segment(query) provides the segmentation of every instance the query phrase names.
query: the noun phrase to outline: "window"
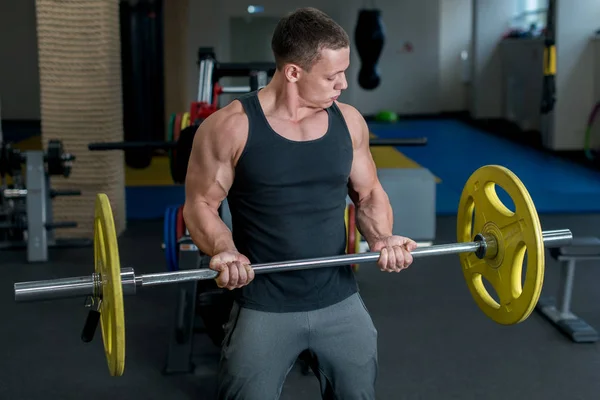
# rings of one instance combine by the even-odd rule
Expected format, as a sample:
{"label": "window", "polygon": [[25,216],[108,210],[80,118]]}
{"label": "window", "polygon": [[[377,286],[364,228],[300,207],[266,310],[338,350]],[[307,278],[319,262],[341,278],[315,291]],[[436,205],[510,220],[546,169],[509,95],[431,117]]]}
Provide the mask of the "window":
{"label": "window", "polygon": [[516,0],[516,14],[513,20],[513,26],[525,30],[530,30],[533,26],[535,30],[540,30],[544,28],[546,24],[546,13],[548,5],[548,0]]}

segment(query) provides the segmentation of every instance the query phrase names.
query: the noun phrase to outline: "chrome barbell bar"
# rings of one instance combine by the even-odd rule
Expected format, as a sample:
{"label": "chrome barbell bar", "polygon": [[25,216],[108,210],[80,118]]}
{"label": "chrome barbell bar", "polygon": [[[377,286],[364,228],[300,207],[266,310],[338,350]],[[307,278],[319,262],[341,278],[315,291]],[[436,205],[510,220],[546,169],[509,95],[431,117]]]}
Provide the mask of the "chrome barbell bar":
{"label": "chrome barbell bar", "polygon": [[[14,283],[15,302],[29,302],[65,298],[94,296],[101,293],[101,280],[97,273],[85,276]],[[218,272],[207,268],[181,271],[144,274],[137,276],[132,268],[121,268],[121,278],[124,295],[131,295],[136,293],[136,287],[142,287],[213,279],[218,276]],[[368,252],[364,253],[340,255],[283,262],[260,263],[251,265],[256,274],[279,272],[338,266],[370,262],[376,262],[380,257],[380,252]],[[477,235],[474,241],[470,242],[446,244],[417,248],[411,252],[414,259],[423,257],[436,256],[473,252],[480,258],[493,257],[497,250],[495,240],[492,235]],[[573,236],[570,230],[565,229],[542,232],[545,247],[560,247],[570,244]]]}

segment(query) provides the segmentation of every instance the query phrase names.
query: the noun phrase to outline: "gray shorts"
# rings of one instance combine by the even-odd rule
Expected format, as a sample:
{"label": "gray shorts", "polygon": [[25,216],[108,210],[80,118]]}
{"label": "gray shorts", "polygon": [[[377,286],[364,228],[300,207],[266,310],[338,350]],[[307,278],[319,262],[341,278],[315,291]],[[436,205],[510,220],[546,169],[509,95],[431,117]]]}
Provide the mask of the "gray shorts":
{"label": "gray shorts", "polygon": [[275,400],[279,398],[287,375],[302,351],[309,350],[312,360],[311,365],[319,381],[323,399],[375,399],[375,383],[377,375],[377,331],[360,295],[356,293],[343,301],[322,309],[306,312],[271,313],[242,308],[235,303],[225,328],[226,334],[223,343],[218,378],[218,399]]}

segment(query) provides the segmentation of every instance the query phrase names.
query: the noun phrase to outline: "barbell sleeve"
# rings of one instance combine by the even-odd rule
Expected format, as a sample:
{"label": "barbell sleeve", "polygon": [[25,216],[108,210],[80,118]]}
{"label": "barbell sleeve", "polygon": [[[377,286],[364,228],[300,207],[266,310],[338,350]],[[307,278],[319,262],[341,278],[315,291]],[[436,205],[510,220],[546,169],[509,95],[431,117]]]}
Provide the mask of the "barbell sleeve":
{"label": "barbell sleeve", "polygon": [[571,245],[573,238],[572,232],[568,229],[560,229],[558,230],[554,230],[546,231],[542,232],[543,236],[544,247],[550,248],[554,248]]}
{"label": "barbell sleeve", "polygon": [[[14,283],[15,302],[39,301],[52,299],[90,296],[102,290],[96,275],[48,280]],[[213,279],[217,277],[218,272],[207,268],[202,269],[144,274],[136,276],[132,268],[125,268],[120,271],[124,294],[135,294],[137,286],[151,286]],[[363,253],[314,258],[293,261],[251,264],[252,269],[258,274],[338,266],[377,261],[380,255],[379,251]],[[413,259],[430,256],[438,256],[471,252],[478,252],[488,244],[483,239],[471,242],[436,245],[417,248],[411,252]],[[571,231],[566,229],[543,232],[544,247],[558,247],[570,244],[573,237]]]}
{"label": "barbell sleeve", "polygon": [[68,298],[85,297],[94,295],[96,282],[95,274],[91,275],[47,280],[14,283],[15,301],[20,302],[24,302],[50,300]]}

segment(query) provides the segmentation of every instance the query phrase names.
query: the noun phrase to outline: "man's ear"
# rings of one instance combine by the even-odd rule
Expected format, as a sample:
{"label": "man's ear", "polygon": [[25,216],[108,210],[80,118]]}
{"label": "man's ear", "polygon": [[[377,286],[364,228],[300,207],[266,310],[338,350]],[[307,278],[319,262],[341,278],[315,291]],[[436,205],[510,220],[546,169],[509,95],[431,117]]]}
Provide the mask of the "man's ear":
{"label": "man's ear", "polygon": [[286,64],[284,68],[284,75],[286,79],[290,82],[294,83],[298,81],[303,71],[302,70],[298,65],[294,64]]}

